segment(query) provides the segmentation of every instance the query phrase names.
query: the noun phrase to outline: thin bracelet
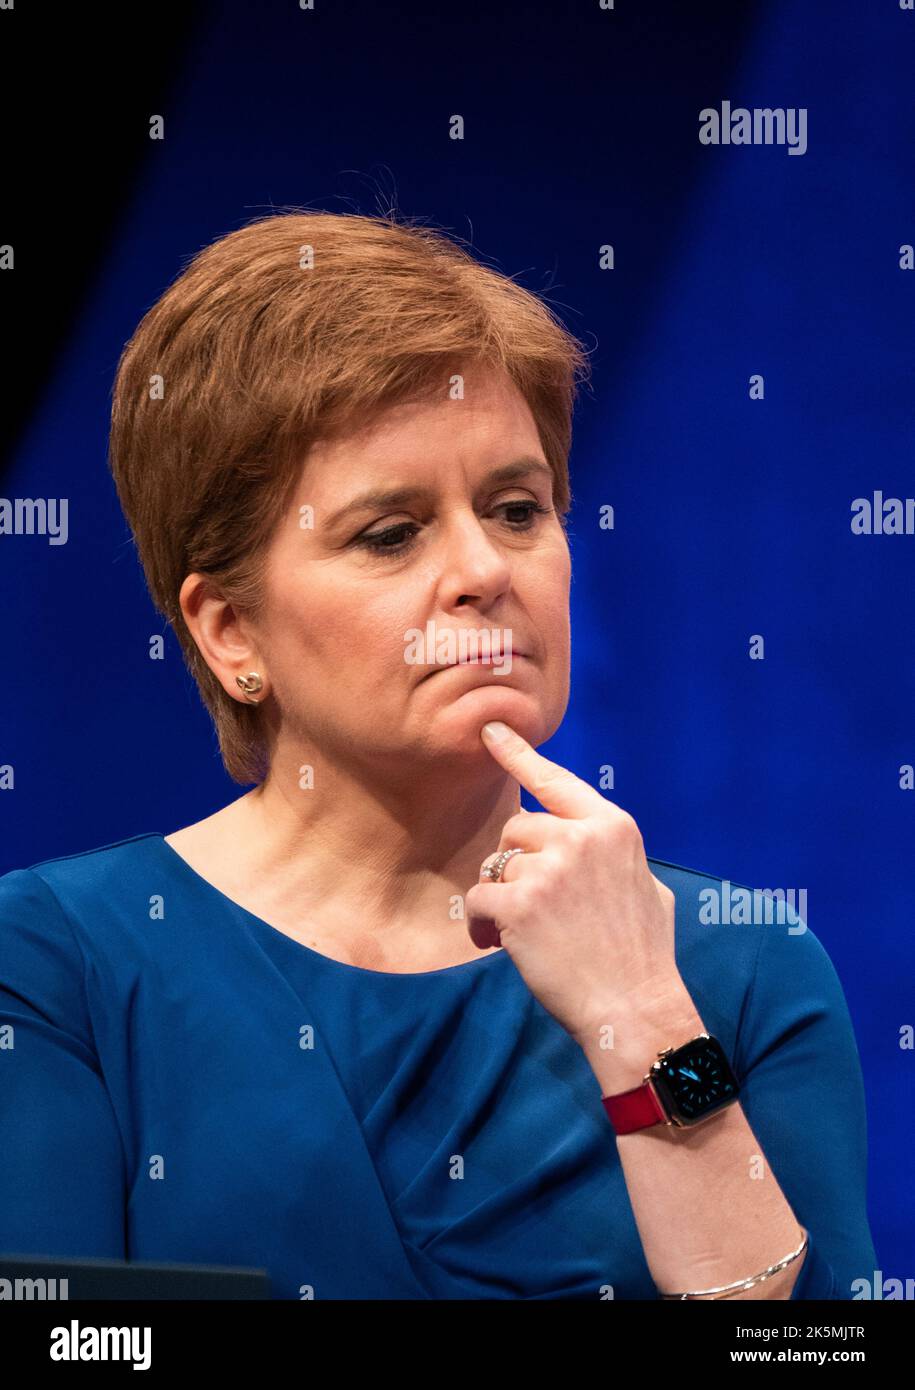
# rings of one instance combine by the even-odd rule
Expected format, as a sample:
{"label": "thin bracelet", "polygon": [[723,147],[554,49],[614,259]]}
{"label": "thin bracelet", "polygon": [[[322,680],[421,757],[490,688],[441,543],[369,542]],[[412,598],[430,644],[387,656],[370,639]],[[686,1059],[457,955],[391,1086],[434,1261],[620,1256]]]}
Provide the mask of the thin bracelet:
{"label": "thin bracelet", "polygon": [[808,1243],[808,1231],[804,1228],[800,1228],[803,1233],[803,1239],[799,1247],[790,1255],[778,1263],[771,1266],[763,1272],[745,1280],[717,1288],[683,1293],[660,1293],[660,1299],[668,1299],[683,1300],[706,1297],[713,1298],[727,1297],[732,1293],[750,1287],[772,1276],[800,1257]]}

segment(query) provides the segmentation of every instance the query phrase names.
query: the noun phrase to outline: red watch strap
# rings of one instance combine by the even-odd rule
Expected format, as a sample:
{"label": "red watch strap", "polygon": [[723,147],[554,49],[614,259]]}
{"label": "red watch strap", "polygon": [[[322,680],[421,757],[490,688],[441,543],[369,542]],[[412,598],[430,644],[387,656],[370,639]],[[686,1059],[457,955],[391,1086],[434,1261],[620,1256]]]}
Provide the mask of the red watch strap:
{"label": "red watch strap", "polygon": [[616,1134],[624,1134],[660,1123],[668,1123],[668,1117],[661,1105],[650,1082],[643,1082],[638,1086],[619,1094],[602,1098],[602,1102]]}

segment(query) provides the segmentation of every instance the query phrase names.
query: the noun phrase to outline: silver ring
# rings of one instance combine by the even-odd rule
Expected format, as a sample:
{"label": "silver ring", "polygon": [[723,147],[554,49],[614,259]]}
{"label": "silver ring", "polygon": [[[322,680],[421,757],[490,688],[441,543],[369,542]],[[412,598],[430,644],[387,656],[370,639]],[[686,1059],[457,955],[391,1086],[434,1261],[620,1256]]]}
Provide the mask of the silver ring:
{"label": "silver ring", "polygon": [[493,863],[482,870],[481,876],[494,882],[498,882],[509,859],[514,855],[525,852],[522,848],[511,848],[500,853]]}

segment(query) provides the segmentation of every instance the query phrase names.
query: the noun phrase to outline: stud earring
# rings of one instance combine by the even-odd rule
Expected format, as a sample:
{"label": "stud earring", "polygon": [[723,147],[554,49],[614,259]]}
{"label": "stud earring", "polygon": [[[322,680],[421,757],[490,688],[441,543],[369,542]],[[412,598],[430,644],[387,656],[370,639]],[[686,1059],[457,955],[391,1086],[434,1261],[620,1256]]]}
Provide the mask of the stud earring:
{"label": "stud earring", "polygon": [[246,676],[236,676],[236,683],[245,694],[246,699],[251,703],[257,704],[259,701],[255,696],[255,692],[260,691],[263,687],[263,682],[260,676],[257,672],[251,672]]}

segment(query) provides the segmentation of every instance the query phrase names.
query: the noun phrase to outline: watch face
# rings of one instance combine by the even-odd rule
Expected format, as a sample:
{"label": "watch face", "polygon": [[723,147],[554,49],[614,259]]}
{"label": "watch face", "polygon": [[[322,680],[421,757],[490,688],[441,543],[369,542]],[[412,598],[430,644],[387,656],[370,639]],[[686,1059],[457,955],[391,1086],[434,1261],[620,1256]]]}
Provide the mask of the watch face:
{"label": "watch face", "polygon": [[736,1098],[739,1093],[739,1085],[720,1044],[715,1037],[703,1037],[688,1043],[654,1065],[651,1072],[653,1083],[662,1093],[672,1116],[687,1124],[696,1123]]}

